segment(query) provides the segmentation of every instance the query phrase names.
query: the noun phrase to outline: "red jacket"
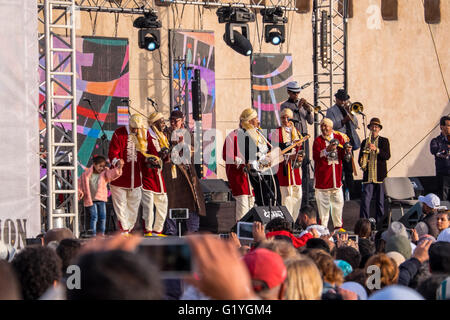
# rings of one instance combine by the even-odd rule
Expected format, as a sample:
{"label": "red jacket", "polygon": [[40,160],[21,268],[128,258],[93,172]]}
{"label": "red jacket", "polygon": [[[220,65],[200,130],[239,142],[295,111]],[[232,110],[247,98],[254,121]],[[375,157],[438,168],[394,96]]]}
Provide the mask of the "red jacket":
{"label": "red jacket", "polygon": [[245,163],[240,164],[236,162],[236,158],[240,158],[242,162],[245,161],[243,155],[239,151],[237,141],[237,130],[233,130],[226,138],[223,147],[223,159],[226,163],[226,173],[231,190],[233,196],[248,195],[254,195],[253,191],[250,187],[250,183],[249,179],[248,174],[244,171]]}
{"label": "red jacket", "polygon": [[[142,184],[143,189],[152,191],[156,193],[166,193],[166,188],[164,180],[162,174],[162,169],[152,168],[147,167],[145,161],[145,157],[142,157],[141,168],[142,166],[142,180],[143,186]],[[153,137],[147,132],[148,149],[146,153],[160,157],[159,156],[154,143],[155,138]]]}
{"label": "red jacket", "polygon": [[[326,149],[328,143],[322,136],[318,136],[314,141],[313,146],[313,158],[315,165],[315,189],[333,189],[340,188],[342,184],[342,163],[344,156],[344,152],[343,148],[338,147],[338,164],[333,164],[335,163],[330,164],[326,156],[321,156],[322,150]],[[342,147],[345,143],[344,138],[337,132],[333,131],[333,137],[338,140]]]}
{"label": "red jacket", "polygon": [[112,137],[109,147],[108,157],[113,164],[115,160],[124,159],[124,165],[122,171],[122,176],[112,182],[111,185],[124,188],[137,188],[141,186],[141,163],[143,155],[137,151],[133,142],[130,138],[126,127],[121,127],[116,129]]}
{"label": "red jacket", "polygon": [[[294,185],[302,185],[301,172],[301,167],[296,169],[292,168],[292,162],[286,160],[280,163],[278,168],[277,175],[279,182],[280,186],[284,186],[286,187]],[[280,144],[286,143],[286,141],[283,141],[282,128],[283,127],[279,127],[276,132],[274,136],[274,142]],[[294,147],[295,152],[302,149],[301,145],[300,147]]]}
{"label": "red jacket", "polygon": [[301,247],[306,245],[306,243],[309,239],[313,238],[313,235],[309,232],[304,234],[303,236],[299,238],[296,237],[291,233],[287,231],[281,230],[279,231],[273,231],[266,234],[266,238],[269,239],[273,237],[278,235],[285,236],[289,237],[292,241],[293,244],[295,248]]}

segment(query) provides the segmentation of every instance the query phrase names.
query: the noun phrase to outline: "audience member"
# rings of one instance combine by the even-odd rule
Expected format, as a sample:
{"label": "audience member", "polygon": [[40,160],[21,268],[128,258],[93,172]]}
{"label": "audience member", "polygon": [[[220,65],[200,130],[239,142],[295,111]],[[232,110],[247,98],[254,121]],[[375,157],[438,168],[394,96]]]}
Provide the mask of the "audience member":
{"label": "audience member", "polygon": [[436,300],[437,293],[438,289],[443,281],[448,277],[448,274],[438,273],[440,274],[433,274],[429,277],[420,283],[417,289],[417,292],[421,294],[426,300]]}
{"label": "audience member", "polygon": [[384,288],[376,292],[370,296],[368,300],[424,300],[422,296],[414,290],[410,288],[398,285],[392,285]]}
{"label": "audience member", "polygon": [[264,248],[272,251],[280,255],[284,261],[288,259],[294,259],[299,257],[299,254],[296,248],[291,244],[285,241],[272,239],[268,239],[270,240],[265,240],[260,243],[259,244],[257,248]]}
{"label": "audience member", "polygon": [[357,294],[359,300],[367,300],[367,292],[364,287],[364,286],[357,282],[349,281],[343,283],[340,288],[348,290],[353,292],[356,294]]}
{"label": "audience member", "polygon": [[302,258],[290,259],[285,262],[287,268],[286,291],[285,300],[320,300],[321,298],[323,285],[321,275],[315,263],[309,258],[305,256],[300,257]]}
{"label": "audience member", "polygon": [[323,250],[316,249],[312,250],[308,250],[307,255],[314,261],[318,268],[321,273],[323,281],[323,289],[322,293],[324,294],[331,290],[335,292],[337,288],[343,283],[343,272],[339,268],[334,262],[333,258],[327,253]]}
{"label": "audience member", "polygon": [[163,291],[162,284],[158,276],[158,270],[148,259],[141,255],[126,251],[120,250],[90,252],[80,256],[76,263],[81,268],[81,274],[80,289],[67,290],[67,296],[68,300],[153,300],[162,299],[163,295]]}
{"label": "audience member", "polygon": [[437,222],[437,228],[440,235],[444,230],[449,229],[450,225],[450,218],[449,220],[450,211],[446,211],[440,212],[438,211],[436,220]]}
{"label": "audience member", "polygon": [[432,274],[439,273],[445,273],[450,274],[450,243],[448,242],[438,241],[431,245],[428,252],[429,256],[430,270]]}
{"label": "audience member", "polygon": [[56,247],[56,252],[60,258],[62,262],[62,273],[63,277],[64,277],[67,271],[67,267],[73,262],[74,258],[76,258],[80,250],[82,245],[80,241],[77,239],[64,239],[62,240],[61,240],[57,248]]}
{"label": "audience member", "polygon": [[403,255],[404,259],[409,259],[411,256],[412,251],[411,244],[411,243],[408,238],[402,235],[393,235],[387,240],[385,250],[386,253],[393,251],[398,252]]}
{"label": "audience member", "polygon": [[348,246],[342,246],[336,249],[336,259],[345,261],[351,265],[353,271],[354,270],[358,268],[359,268],[360,263],[361,259],[361,254],[355,248]]}
{"label": "audience member", "polygon": [[445,242],[450,243],[450,228],[446,228],[448,229],[443,230],[439,235],[437,239],[438,242]]}
{"label": "audience member", "polygon": [[253,289],[260,298],[264,300],[283,300],[285,295],[285,281],[287,274],[286,268],[280,255],[274,252],[264,248],[258,248],[258,249],[251,251],[243,257],[243,259],[250,273]]}
{"label": "audience member", "polygon": [[45,233],[44,238],[44,246],[47,246],[51,241],[55,241],[59,242],[64,239],[70,239],[74,238],[74,236],[71,230],[67,228],[55,228],[50,230],[49,230]]}
{"label": "audience member", "polygon": [[300,235],[300,237],[307,233],[308,232],[312,229],[318,230],[317,231],[320,237],[323,236],[330,235],[328,228],[317,223],[317,212],[316,210],[313,206],[307,205],[302,208],[301,207],[299,218],[300,225],[304,230]]}
{"label": "audience member", "polygon": [[419,220],[425,222],[428,228],[428,233],[436,238],[439,233],[437,226],[437,210],[440,206],[440,200],[438,196],[432,193],[425,196],[419,196],[418,200],[422,205],[422,215]]}
{"label": "audience member", "polygon": [[28,300],[37,300],[50,286],[56,286],[61,278],[61,267],[62,263],[55,251],[47,247],[35,246],[28,246],[17,254],[12,262],[12,265],[17,275],[21,286],[23,299]]}
{"label": "audience member", "polygon": [[439,300],[450,300],[450,277],[448,277],[443,281],[442,281],[436,293],[436,299]]}
{"label": "audience member", "polygon": [[394,260],[390,258],[385,254],[379,253],[369,258],[367,262],[365,267],[366,275],[372,274],[368,270],[369,266],[374,266],[374,265],[378,267],[380,271],[380,289],[390,285],[397,284],[399,274],[399,270]]}
{"label": "audience member", "polygon": [[21,300],[21,292],[19,282],[15,273],[11,265],[7,262],[3,260],[0,260],[0,300]]}

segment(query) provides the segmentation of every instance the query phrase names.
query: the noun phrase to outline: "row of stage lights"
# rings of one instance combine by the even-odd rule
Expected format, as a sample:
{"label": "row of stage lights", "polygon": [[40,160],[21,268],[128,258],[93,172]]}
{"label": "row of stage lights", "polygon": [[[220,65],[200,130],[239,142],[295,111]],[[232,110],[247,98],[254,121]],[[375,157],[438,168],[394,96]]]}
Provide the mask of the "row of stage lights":
{"label": "row of stage lights", "polygon": [[[223,36],[225,43],[237,52],[248,57],[254,52],[249,37],[249,31],[248,22],[255,22],[255,14],[251,12],[248,8],[224,7],[220,7],[216,13],[218,17],[219,23],[225,23],[225,33]],[[138,44],[140,48],[150,51],[154,51],[160,47],[160,32],[161,24],[155,12],[150,12],[138,18],[133,22],[133,26],[139,29],[138,36]],[[281,7],[274,7],[276,8],[261,9],[260,12],[263,17],[264,31],[265,42],[275,45],[279,45],[285,42],[285,25],[287,22],[287,17],[283,16],[283,11]]]}

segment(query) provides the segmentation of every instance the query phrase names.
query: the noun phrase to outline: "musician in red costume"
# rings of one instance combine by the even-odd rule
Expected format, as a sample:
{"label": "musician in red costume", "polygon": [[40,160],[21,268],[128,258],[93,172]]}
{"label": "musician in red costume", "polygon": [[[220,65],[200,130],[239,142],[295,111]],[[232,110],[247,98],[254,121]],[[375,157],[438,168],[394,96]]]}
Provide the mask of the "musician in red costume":
{"label": "musician in red costume", "polygon": [[[303,158],[302,145],[294,148],[288,153],[284,155],[285,160],[278,167],[277,173],[282,199],[282,205],[286,207],[290,212],[294,222],[297,220],[302,201],[302,189],[301,166]],[[302,136],[299,131],[289,119],[293,119],[293,113],[291,109],[286,108],[281,111],[281,125],[273,135],[272,140],[275,144],[276,142],[283,151],[295,141],[301,140]]]}
{"label": "musician in red costume", "polygon": [[333,131],[333,121],[325,117],[320,123],[321,135],[314,140],[313,147],[313,157],[315,165],[315,196],[321,222],[321,225],[327,227],[330,213],[333,221],[334,229],[338,229],[342,227],[342,214],[344,202],[342,187],[342,162],[346,153],[351,152],[351,145],[347,144],[343,135],[336,131]]}
{"label": "musician in red costume", "polygon": [[236,221],[238,221],[254,206],[255,200],[254,192],[250,180],[245,161],[245,156],[239,151],[238,137],[242,127],[242,122],[245,125],[257,118],[257,114],[255,110],[251,108],[247,108],[241,113],[240,120],[240,128],[234,130],[226,137],[223,149],[223,159],[226,163],[226,173],[232,194],[236,201]]}
{"label": "musician in red costume", "polygon": [[141,163],[143,156],[138,147],[137,137],[139,130],[147,130],[147,126],[146,119],[139,114],[135,114],[130,117],[129,126],[123,127],[116,129],[110,142],[108,156],[112,165],[115,167],[120,160],[124,161],[122,176],[110,183],[113,206],[119,222],[119,226],[123,233],[129,233],[133,228],[137,218],[139,205],[141,200]]}
{"label": "musician in red costume", "polygon": [[169,143],[167,138],[164,134],[165,123],[162,114],[156,111],[149,115],[149,128],[147,136],[148,146],[148,154],[153,156],[148,159],[142,165],[143,168],[142,173],[142,201],[145,236],[164,236],[162,233],[168,210],[168,200],[166,188],[162,173],[163,161],[167,160],[169,149]]}

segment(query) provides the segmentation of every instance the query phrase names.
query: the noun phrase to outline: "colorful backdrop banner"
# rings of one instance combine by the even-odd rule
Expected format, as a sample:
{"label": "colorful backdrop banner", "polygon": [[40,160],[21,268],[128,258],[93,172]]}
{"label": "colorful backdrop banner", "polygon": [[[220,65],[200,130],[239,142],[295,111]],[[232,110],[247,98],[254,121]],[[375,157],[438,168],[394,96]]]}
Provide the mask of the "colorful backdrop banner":
{"label": "colorful backdrop banner", "polygon": [[257,110],[259,119],[261,123],[261,127],[267,129],[276,128],[280,126],[280,105],[288,99],[286,89],[288,82],[293,80],[292,69],[292,56],[289,54],[262,54],[252,54],[251,62],[252,105]]}
{"label": "colorful backdrop banner", "polygon": [[[107,156],[108,148],[114,130],[120,126],[128,125],[128,108],[123,100],[128,99],[129,95],[129,48],[128,39],[122,38],[90,37],[80,37],[76,39],[77,89],[77,127],[79,176],[85,167],[91,164],[92,156],[97,155]],[[64,61],[68,53],[60,52],[54,56],[54,65],[62,64],[58,71],[69,71],[69,63]],[[68,83],[71,77],[63,76],[56,77],[60,85],[55,86],[56,94],[64,95],[64,86],[69,88]],[[62,48],[66,46],[62,41],[55,37],[53,45],[57,48]],[[70,107],[60,113],[60,118],[70,118]],[[41,88],[39,96],[40,105],[45,98],[45,88]],[[72,124],[64,124],[63,130],[69,133],[72,129]],[[44,70],[40,69],[40,80],[46,79]],[[56,106],[56,110],[63,108],[64,101],[56,101],[62,104]],[[45,124],[40,118],[40,129],[45,128]],[[42,57],[40,63],[45,66],[45,57]],[[41,169],[41,178],[45,173],[45,169]],[[45,45],[42,41],[40,45],[41,50]],[[64,135],[60,134],[61,140]]]}
{"label": "colorful backdrop banner", "polygon": [[[191,83],[194,76],[194,69],[200,69],[202,102],[201,106],[202,112],[202,122],[203,132],[216,128],[215,109],[215,56],[214,35],[213,31],[204,31],[170,30],[169,34],[170,50],[170,55],[172,70],[170,75],[171,79],[171,109],[178,107],[185,113],[189,113],[189,126],[191,130],[194,128],[194,122],[192,118],[192,106]],[[209,135],[203,135],[203,167],[204,177],[209,178],[217,178],[216,172],[216,152],[215,139]],[[188,96],[186,96],[186,75],[184,65],[176,60],[180,57],[185,60],[188,68],[187,77]],[[185,110],[185,100],[187,99],[188,110]]]}

